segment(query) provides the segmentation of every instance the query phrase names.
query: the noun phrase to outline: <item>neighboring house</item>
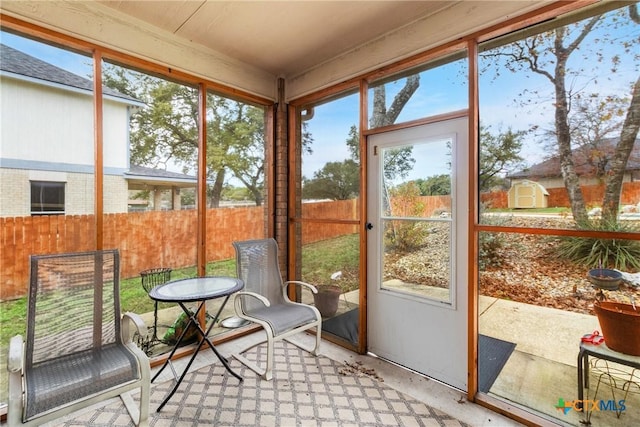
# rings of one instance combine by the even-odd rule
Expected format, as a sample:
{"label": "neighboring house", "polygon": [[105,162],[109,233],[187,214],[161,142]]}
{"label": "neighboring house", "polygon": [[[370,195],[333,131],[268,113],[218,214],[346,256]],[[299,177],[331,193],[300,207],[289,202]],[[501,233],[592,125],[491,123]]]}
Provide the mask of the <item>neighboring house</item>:
{"label": "neighboring house", "polygon": [[[136,165],[131,165],[128,171],[123,174],[128,183],[128,187],[132,197],[129,200],[129,210],[146,210],[150,208],[154,210],[177,210],[182,209],[181,189],[188,188],[193,189],[196,185],[197,181],[197,177],[182,174],[163,170],[144,167]],[[149,191],[149,198],[134,198],[137,194]],[[152,205],[148,205],[151,199]]]}
{"label": "neighboring house", "polygon": [[[581,185],[597,185],[601,183],[598,176],[603,176],[609,169],[609,164],[614,152],[618,140],[611,138],[603,140],[597,147],[589,146],[583,146],[573,150],[573,158],[576,171],[580,178]],[[512,185],[523,180],[535,181],[547,189],[565,187],[561,173],[559,156],[554,156],[546,160],[522,171],[511,174],[506,177],[511,180]],[[624,177],[624,182],[631,182],[640,180],[640,140],[637,138],[627,164]]]}
{"label": "neighboring house", "polygon": [[[93,82],[5,45],[0,45],[0,113],[2,120],[0,135],[0,216],[5,217],[47,214],[90,214],[94,212],[94,131]],[[128,180],[138,186],[145,180],[144,175],[129,168],[129,121],[133,110],[146,106],[140,101],[114,90],[103,87],[103,150],[105,195],[104,204],[105,213],[127,212],[129,196]],[[180,174],[173,174],[162,181],[165,186],[173,179],[181,187],[188,178],[195,187],[195,178]],[[152,187],[157,185],[157,176],[167,172],[145,169]],[[179,201],[172,204],[179,206]]]}

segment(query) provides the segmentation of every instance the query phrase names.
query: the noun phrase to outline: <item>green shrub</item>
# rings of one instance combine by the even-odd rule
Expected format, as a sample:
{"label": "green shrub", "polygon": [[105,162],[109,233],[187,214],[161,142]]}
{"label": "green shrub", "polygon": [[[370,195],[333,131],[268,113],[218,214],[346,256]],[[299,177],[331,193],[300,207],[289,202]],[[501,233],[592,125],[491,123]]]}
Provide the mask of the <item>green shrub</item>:
{"label": "green shrub", "polygon": [[[478,236],[478,265],[480,270],[485,270],[489,267],[498,267],[503,264],[505,256],[505,249],[507,245],[507,240],[504,233],[492,232],[480,232]],[[480,205],[481,221],[482,225],[503,226],[507,226],[511,221],[512,215],[486,214],[488,206],[484,203]]]}
{"label": "green shrub", "polygon": [[[420,221],[398,219],[398,220],[385,221],[384,241],[386,247],[399,252],[408,252],[424,245],[428,232],[427,226]],[[394,216],[413,218],[423,218],[425,206],[420,197],[420,189],[414,182],[410,182],[389,190],[390,202],[390,209]]]}
{"label": "green shrub", "polygon": [[486,232],[479,232],[478,260],[479,270],[485,270],[489,267],[497,267],[502,265],[503,263],[504,256],[502,251],[505,245],[505,239],[502,233]]}
{"label": "green shrub", "polygon": [[[590,268],[602,266],[609,268],[614,268],[625,271],[634,270],[640,270],[640,240],[597,238],[570,237],[562,237],[554,252],[559,256]],[[615,222],[599,220],[594,220],[584,224],[579,224],[579,228],[598,231],[627,232],[636,232],[640,230],[636,224],[629,222]]]}

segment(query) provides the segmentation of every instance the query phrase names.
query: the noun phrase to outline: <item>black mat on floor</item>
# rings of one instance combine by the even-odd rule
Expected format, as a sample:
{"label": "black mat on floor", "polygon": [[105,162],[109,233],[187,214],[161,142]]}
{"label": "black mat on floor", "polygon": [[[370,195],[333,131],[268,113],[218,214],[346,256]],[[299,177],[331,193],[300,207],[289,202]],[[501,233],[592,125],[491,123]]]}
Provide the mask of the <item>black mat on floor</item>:
{"label": "black mat on floor", "polygon": [[479,334],[478,353],[478,372],[479,382],[478,387],[480,392],[488,392],[515,348],[516,344],[506,341]]}
{"label": "black mat on floor", "polygon": [[[483,335],[479,335],[479,351],[478,355],[479,363],[478,373],[479,379],[479,391],[487,393],[490,389],[515,348],[515,344],[510,342]],[[345,339],[355,344],[358,344],[359,320],[359,308],[354,309],[331,318],[323,320],[322,326],[322,330]]]}
{"label": "black mat on floor", "polygon": [[343,338],[354,344],[358,344],[359,328],[359,308],[344,313],[329,319],[323,320],[322,325],[322,330]]}

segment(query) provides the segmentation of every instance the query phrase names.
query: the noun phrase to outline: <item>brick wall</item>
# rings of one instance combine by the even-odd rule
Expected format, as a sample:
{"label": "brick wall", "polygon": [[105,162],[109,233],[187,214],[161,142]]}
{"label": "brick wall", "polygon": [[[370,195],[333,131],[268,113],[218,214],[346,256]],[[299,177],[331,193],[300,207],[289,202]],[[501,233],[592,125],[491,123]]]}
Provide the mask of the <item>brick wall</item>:
{"label": "brick wall", "polygon": [[30,192],[29,173],[27,170],[0,168],[0,212],[5,216],[15,216],[24,215],[30,212]]}
{"label": "brick wall", "polygon": [[[38,177],[34,180],[51,181],[66,181],[65,192],[66,215],[80,215],[94,212],[94,175],[86,173],[35,171],[24,169],[18,169],[0,168],[0,214],[5,217],[30,215],[31,209],[31,190],[30,181],[34,179],[34,174]],[[127,181],[120,176],[112,175],[105,175],[104,187],[109,190],[104,192],[104,209],[105,213],[122,212],[127,212],[128,206],[128,190]]]}

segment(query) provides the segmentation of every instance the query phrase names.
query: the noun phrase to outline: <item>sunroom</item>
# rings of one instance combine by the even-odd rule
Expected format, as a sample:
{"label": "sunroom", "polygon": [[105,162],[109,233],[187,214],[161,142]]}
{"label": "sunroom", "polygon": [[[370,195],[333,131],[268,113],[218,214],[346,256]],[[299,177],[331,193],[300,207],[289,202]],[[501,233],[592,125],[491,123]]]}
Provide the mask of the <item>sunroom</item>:
{"label": "sunroom", "polygon": [[[152,324],[153,303],[141,287],[141,272],[155,268],[171,268],[172,278],[235,274],[233,241],[274,237],[279,245],[280,270],[287,279],[307,281],[324,291],[337,286],[338,301],[330,312],[323,312],[323,339],[356,354],[370,354],[458,390],[468,400],[526,424],[578,425],[586,414],[563,403],[578,400],[577,360],[582,336],[600,329],[593,305],[603,299],[631,304],[640,294],[640,184],[635,176],[640,120],[639,40],[640,22],[636,2],[451,1],[244,2],[204,1],[2,1],[2,44],[93,83],[91,91],[54,78],[2,66],[2,149],[0,153],[1,289],[3,353],[12,334],[20,331],[19,305],[28,287],[29,255],[100,249],[120,249],[123,295],[130,288],[136,295],[124,309],[145,314]],[[183,209],[129,212],[126,178],[133,165],[197,177],[196,190],[182,188],[163,202]],[[545,208],[509,208],[509,176],[554,156],[561,156],[558,188],[550,188]],[[627,404],[590,414],[593,424],[627,426],[640,419],[640,376],[621,364],[621,388],[612,381],[598,382],[601,394],[585,398],[609,402],[612,391]],[[146,342],[154,367],[166,359],[166,335],[177,314],[174,307],[160,303],[158,325]],[[213,327],[213,342],[233,343],[256,332],[252,325],[226,326]],[[617,269],[624,278],[616,289],[600,289],[587,279],[589,269]],[[320,307],[321,302],[300,290],[291,297]],[[35,188],[54,200],[55,212],[34,196]],[[231,303],[222,316],[234,321]],[[576,160],[574,149],[590,153]],[[139,197],[149,199],[147,189],[141,187]],[[186,346],[178,353],[188,355],[194,348]]]}

